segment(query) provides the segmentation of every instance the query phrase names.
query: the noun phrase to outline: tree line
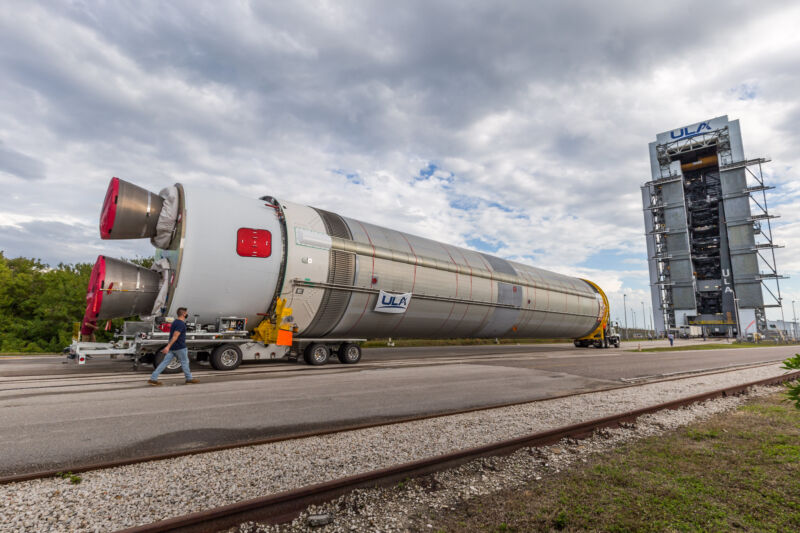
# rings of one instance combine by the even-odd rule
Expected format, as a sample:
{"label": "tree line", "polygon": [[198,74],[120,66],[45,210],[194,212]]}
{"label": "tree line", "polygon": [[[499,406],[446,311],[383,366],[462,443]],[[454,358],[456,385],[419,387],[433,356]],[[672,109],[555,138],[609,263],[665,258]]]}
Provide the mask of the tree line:
{"label": "tree line", "polygon": [[[72,342],[74,324],[81,321],[85,313],[87,285],[94,264],[88,263],[62,264],[52,267],[36,259],[20,257],[8,259],[0,250],[0,352],[60,352]],[[110,339],[113,333],[102,328],[107,324],[101,320],[96,340],[102,342]],[[133,261],[146,266],[153,260],[139,259]],[[112,328],[121,327],[123,319],[113,321]]]}

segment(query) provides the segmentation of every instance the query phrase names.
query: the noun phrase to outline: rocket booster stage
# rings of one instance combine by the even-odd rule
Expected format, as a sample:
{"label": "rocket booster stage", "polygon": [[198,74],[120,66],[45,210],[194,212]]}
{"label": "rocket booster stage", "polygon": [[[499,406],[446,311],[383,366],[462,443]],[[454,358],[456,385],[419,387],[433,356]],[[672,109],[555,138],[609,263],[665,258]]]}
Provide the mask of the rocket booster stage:
{"label": "rocket booster stage", "polygon": [[294,310],[291,319],[299,337],[330,338],[380,337],[447,338],[474,337],[578,338],[589,334],[606,324],[609,306],[600,288],[590,282],[366,223],[323,210],[265,196],[258,200],[176,184],[164,189],[157,195],[118,178],[111,179],[100,216],[100,232],[103,239],[150,238],[156,249],[153,269],[102,256],[98,257],[88,288],[85,321],[130,316],[173,316],[177,307],[187,307],[200,324],[212,323],[220,316],[246,317],[251,330],[263,316],[272,313],[279,298]]}

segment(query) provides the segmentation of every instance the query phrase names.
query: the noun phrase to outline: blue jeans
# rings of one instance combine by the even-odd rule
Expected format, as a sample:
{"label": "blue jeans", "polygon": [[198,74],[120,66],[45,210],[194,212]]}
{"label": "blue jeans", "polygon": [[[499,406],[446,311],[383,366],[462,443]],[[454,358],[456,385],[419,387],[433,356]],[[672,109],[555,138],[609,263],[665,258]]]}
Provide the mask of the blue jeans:
{"label": "blue jeans", "polygon": [[184,375],[186,380],[191,380],[192,378],[189,365],[188,348],[183,348],[181,349],[176,349],[168,352],[163,360],[151,375],[150,379],[156,381],[158,377],[172,360],[176,356],[179,358]]}

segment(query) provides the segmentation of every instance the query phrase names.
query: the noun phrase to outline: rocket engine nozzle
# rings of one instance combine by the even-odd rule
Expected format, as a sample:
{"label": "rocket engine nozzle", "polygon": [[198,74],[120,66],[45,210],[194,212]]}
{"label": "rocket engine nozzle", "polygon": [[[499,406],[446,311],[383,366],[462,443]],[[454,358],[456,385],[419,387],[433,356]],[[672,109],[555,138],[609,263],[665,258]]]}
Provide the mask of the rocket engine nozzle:
{"label": "rocket engine nozzle", "polygon": [[86,300],[87,304],[84,318],[84,322],[95,323],[99,319],[119,318],[151,314],[160,286],[160,275],[153,270],[128,262],[99,255],[93,268],[87,290]]}
{"label": "rocket engine nozzle", "polygon": [[127,239],[150,238],[156,236],[156,227],[163,205],[164,199],[160,196],[114,176],[110,181],[102,208],[100,219],[100,233],[102,239]]}

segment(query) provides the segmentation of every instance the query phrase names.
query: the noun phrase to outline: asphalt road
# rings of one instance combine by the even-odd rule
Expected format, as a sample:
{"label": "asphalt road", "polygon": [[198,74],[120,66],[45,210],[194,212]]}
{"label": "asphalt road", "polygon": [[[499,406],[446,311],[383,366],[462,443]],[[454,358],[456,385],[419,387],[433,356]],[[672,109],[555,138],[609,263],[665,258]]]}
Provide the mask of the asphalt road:
{"label": "asphalt road", "polygon": [[712,369],[734,365],[786,359],[797,351],[797,346],[674,352],[628,352],[622,350],[577,349],[569,345],[497,345],[481,346],[367,349],[360,364],[349,366],[333,363],[321,368],[286,362],[266,362],[244,365],[234,372],[216,372],[203,365],[193,370],[200,385],[183,385],[183,375],[161,376],[166,385],[158,388],[145,385],[150,368],[133,371],[127,360],[91,360],[86,366],[64,365],[60,356],[0,357],[0,475],[5,475],[236,442],[290,435],[298,432],[470,408],[539,399],[614,386],[632,379],[650,380],[664,374]]}

